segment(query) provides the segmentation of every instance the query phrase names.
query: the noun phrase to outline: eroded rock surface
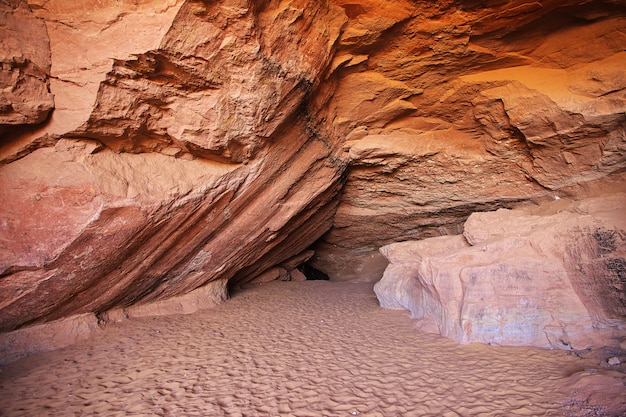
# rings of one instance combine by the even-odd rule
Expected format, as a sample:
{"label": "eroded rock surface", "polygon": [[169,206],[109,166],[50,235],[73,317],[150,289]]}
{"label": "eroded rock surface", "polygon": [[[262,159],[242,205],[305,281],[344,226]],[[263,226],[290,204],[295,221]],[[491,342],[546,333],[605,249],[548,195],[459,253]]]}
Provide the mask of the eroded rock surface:
{"label": "eroded rock surface", "polygon": [[[232,1],[209,4],[193,1],[182,4],[158,47],[126,59],[108,60],[110,69],[100,83],[92,110],[80,125],[61,124],[67,131],[55,140],[55,147],[41,148],[0,168],[0,183],[3,205],[2,229],[0,327],[2,331],[82,313],[96,313],[183,296],[207,284],[237,279],[243,281],[301,253],[330,227],[346,164],[341,158],[341,148],[317,134],[300,105],[331,61],[333,47],[344,19],[338,7],[278,2],[261,4]],[[90,22],[106,31],[118,26],[108,18],[132,19],[115,2],[98,5]],[[40,15],[86,12],[81,5],[77,10],[56,10],[54,2],[41,5]],[[206,305],[224,298],[224,291],[209,291]],[[137,13],[149,6],[149,2],[135,7]],[[99,70],[89,69],[92,78]],[[180,310],[174,302],[172,312]]]}
{"label": "eroded rock surface", "polygon": [[509,207],[558,196],[578,199],[598,187],[622,183],[625,161],[626,9],[621,1],[604,1],[424,2],[240,0],[97,1],[9,0],[1,5],[2,72],[0,169],[0,332],[80,314],[139,311],[184,311],[210,305],[224,298],[227,286],[271,279],[304,279],[296,267],[305,259],[334,279],[377,280],[387,264],[377,248],[392,242],[457,233],[472,212]]}
{"label": "eroded rock surface", "polygon": [[333,228],[316,246],[315,266],[337,279],[378,280],[384,266],[377,247],[393,242],[458,233],[471,212],[516,206],[526,201],[556,194],[578,198],[583,194],[578,185],[612,175],[625,168],[625,51],[626,8],[615,2],[527,1],[482,3],[445,1],[434,3],[397,2],[396,13],[385,21],[387,25],[368,25],[385,11],[374,2],[360,2],[359,15],[351,19],[346,33],[362,34],[343,38],[337,59],[342,75],[328,110],[335,130],[346,135],[345,149],[349,156],[351,167]]}
{"label": "eroded rock surface", "polygon": [[382,307],[410,310],[415,318],[422,319],[422,325],[460,343],[480,342],[507,345],[528,345],[566,349],[583,349],[619,343],[626,335],[626,327],[623,318],[626,313],[626,297],[624,277],[626,264],[626,193],[572,203],[559,202],[533,209],[519,210],[500,209],[494,212],[472,214],[465,224],[463,235],[435,237],[419,241],[397,243],[382,247],[381,252],[390,262],[381,280],[374,287]]}
{"label": "eroded rock surface", "polygon": [[25,125],[39,124],[44,121],[54,106],[53,98],[49,88],[49,78],[51,62],[50,57],[50,45],[45,24],[32,13],[25,0],[13,0],[0,2],[0,136],[7,128]]}

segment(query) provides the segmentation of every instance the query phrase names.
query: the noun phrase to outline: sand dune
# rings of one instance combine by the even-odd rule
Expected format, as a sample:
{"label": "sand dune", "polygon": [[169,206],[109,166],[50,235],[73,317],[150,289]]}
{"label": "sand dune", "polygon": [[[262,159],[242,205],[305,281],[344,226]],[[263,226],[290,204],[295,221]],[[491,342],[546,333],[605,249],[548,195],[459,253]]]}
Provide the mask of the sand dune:
{"label": "sand dune", "polygon": [[231,300],[211,310],[188,315],[133,319],[107,327],[100,335],[79,345],[27,358],[0,369],[0,415],[5,416],[307,416],[522,416],[609,415],[596,406],[596,414],[586,414],[584,400],[573,401],[568,390],[571,374],[579,378],[595,364],[566,352],[527,348],[505,348],[482,345],[460,346],[438,336],[417,332],[407,312],[380,309],[369,284],[315,282],[274,282],[238,292]]}

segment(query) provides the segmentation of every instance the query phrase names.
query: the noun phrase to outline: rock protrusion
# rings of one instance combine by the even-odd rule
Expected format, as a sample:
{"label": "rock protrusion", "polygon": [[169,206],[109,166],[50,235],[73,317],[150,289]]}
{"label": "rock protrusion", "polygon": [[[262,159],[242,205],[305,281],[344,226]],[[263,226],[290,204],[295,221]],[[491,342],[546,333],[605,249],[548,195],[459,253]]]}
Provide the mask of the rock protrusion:
{"label": "rock protrusion", "polygon": [[503,345],[528,345],[573,350],[617,344],[626,333],[623,318],[626,313],[624,279],[626,252],[626,218],[622,215],[626,209],[626,194],[618,194],[566,204],[557,201],[550,207],[532,210],[503,210],[472,214],[466,223],[464,235],[445,236],[384,246],[381,251],[390,263],[374,289],[382,307],[410,310],[413,316],[442,335],[461,343],[479,342]]}

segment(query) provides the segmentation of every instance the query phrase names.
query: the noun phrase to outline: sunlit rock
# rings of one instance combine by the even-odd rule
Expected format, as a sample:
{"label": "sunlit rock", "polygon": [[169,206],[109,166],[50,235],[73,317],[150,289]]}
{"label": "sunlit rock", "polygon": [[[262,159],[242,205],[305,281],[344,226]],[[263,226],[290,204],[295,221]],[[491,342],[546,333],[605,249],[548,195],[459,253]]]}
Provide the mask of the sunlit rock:
{"label": "sunlit rock", "polygon": [[[332,280],[378,281],[388,263],[377,248],[394,242],[462,233],[464,221],[474,212],[516,207],[560,196],[576,200],[623,182],[626,165],[625,45],[626,11],[622,3],[613,1],[425,2],[333,1],[169,0],[113,1],[11,0],[0,6],[1,79],[0,108],[0,329],[4,332],[78,315],[142,314],[191,311],[221,301],[230,287],[273,279],[305,279],[305,266]],[[614,295],[604,285],[578,296],[584,308]],[[585,267],[588,275],[604,274],[595,260]],[[579,304],[571,307],[572,317],[587,317]],[[538,266],[544,254],[528,253]]]}
{"label": "sunlit rock", "polygon": [[[278,1],[267,5],[254,2],[169,2],[151,10],[152,1],[129,5],[118,2],[99,2],[93,7],[52,1],[30,6],[51,26],[52,72],[71,87],[63,91],[69,94],[80,86],[90,101],[73,102],[76,112],[60,105],[55,111],[75,122],[52,120],[38,131],[6,139],[20,145],[38,135],[57,135],[49,145],[20,158],[13,145],[5,147],[4,165],[0,169],[0,195],[3,202],[0,229],[0,332],[74,315],[135,307],[134,311],[194,311],[197,299],[184,296],[216,283],[242,282],[303,252],[331,226],[346,165],[339,142],[333,143],[314,129],[302,104],[329,65],[345,17],[338,6]],[[137,44],[123,28],[129,26],[142,33]],[[103,48],[87,48],[86,38],[97,32],[92,41]],[[78,42],[70,52],[67,44],[57,44],[73,39]],[[64,27],[63,20],[75,21],[75,25]],[[218,292],[213,298],[220,301],[226,295]]]}
{"label": "sunlit rock", "polygon": [[350,7],[354,15],[347,28],[358,27],[378,14],[397,22],[377,35],[383,41],[343,44],[337,56],[346,60],[338,68],[337,89],[326,108],[335,130],[344,136],[351,167],[333,228],[315,247],[314,265],[336,279],[378,280],[382,272],[378,251],[380,246],[394,242],[457,233],[472,212],[514,207],[530,200],[545,198],[557,193],[579,199],[587,193],[579,185],[603,180],[626,169],[626,116],[624,35],[626,8],[614,2],[543,2],[491,3],[443,1],[435,3],[414,1],[412,12],[401,13],[406,3],[400,2],[397,13],[386,15],[386,9],[364,1]]}

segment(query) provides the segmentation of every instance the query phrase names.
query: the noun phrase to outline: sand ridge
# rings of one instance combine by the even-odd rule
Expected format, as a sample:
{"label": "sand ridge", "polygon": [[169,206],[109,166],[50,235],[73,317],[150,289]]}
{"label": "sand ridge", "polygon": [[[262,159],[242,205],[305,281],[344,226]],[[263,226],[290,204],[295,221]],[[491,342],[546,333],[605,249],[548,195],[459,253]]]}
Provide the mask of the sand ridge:
{"label": "sand ridge", "polygon": [[75,346],[26,358],[0,369],[0,416],[7,416],[308,416],[563,416],[566,392],[562,389],[565,378],[589,364],[568,352],[528,348],[503,348],[476,344],[461,346],[439,336],[417,332],[407,312],[380,309],[370,284],[309,282],[272,282],[236,293],[232,299],[212,309],[188,315],[133,319],[107,327],[99,336]]}

